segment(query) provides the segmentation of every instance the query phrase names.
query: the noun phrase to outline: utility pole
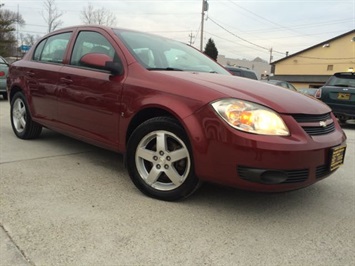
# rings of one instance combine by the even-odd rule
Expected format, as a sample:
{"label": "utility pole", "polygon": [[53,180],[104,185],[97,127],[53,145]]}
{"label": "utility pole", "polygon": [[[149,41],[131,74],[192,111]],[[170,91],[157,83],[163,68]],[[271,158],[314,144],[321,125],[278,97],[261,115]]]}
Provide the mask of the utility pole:
{"label": "utility pole", "polygon": [[16,30],[17,35],[16,44],[16,58],[18,61],[19,57],[19,3],[17,6],[17,15]]}
{"label": "utility pole", "polygon": [[270,48],[269,53],[270,51],[270,58],[269,63],[270,65],[273,59],[272,52],[273,52],[273,48]]}
{"label": "utility pole", "polygon": [[202,0],[202,6],[201,23],[201,32],[200,37],[201,35],[200,44],[200,51],[203,51],[203,39],[204,25],[204,21],[205,11],[208,11],[208,7],[209,7],[207,0]]}
{"label": "utility pole", "polygon": [[192,34],[192,31],[189,35],[190,40],[189,43],[190,47],[192,44],[192,38],[196,37]]}

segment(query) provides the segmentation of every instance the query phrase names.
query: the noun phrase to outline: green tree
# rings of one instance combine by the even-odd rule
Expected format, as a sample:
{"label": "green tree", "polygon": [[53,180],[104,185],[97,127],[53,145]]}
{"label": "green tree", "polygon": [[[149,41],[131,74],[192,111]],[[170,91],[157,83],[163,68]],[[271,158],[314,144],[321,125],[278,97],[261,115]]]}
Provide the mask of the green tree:
{"label": "green tree", "polygon": [[207,43],[206,44],[204,51],[204,55],[205,54],[211,58],[212,59],[216,61],[217,61],[218,51],[214,42],[212,38],[209,38]]}
{"label": "green tree", "polygon": [[16,24],[17,22],[20,26],[24,25],[25,22],[20,14],[11,11],[3,8],[5,4],[0,4],[0,55],[5,56],[10,56],[14,54],[16,50],[16,39],[15,34],[16,28]]}

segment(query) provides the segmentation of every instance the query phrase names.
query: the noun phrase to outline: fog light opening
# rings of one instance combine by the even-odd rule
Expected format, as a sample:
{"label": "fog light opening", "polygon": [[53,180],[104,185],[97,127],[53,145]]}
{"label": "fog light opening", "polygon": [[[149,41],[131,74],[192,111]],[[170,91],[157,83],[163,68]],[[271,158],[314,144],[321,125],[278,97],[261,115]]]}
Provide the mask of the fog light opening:
{"label": "fog light opening", "polygon": [[288,177],[287,174],[287,173],[280,171],[266,171],[261,174],[260,179],[263,182],[261,183],[270,184],[278,184],[286,181]]}

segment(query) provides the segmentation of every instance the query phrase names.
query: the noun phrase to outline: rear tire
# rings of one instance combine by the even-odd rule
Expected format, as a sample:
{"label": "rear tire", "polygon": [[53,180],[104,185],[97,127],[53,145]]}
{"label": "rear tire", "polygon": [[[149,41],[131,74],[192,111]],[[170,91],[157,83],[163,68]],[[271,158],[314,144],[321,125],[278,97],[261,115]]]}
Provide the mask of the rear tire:
{"label": "rear tire", "polygon": [[127,165],[129,174],[136,187],[148,196],[162,200],[171,201],[179,200],[188,197],[198,188],[199,180],[194,174],[193,160],[190,145],[186,134],[182,127],[173,119],[166,117],[156,117],[146,121],[136,128],[129,139],[127,149]]}
{"label": "rear tire", "polygon": [[36,138],[40,135],[42,130],[42,126],[32,120],[25,97],[22,92],[17,92],[11,101],[11,120],[12,128],[16,136],[21,139],[31,139]]}

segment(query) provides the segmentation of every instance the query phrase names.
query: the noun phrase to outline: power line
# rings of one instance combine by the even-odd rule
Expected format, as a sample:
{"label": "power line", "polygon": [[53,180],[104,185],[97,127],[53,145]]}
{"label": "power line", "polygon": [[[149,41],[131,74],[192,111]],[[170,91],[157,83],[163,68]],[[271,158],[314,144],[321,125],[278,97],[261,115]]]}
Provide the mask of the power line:
{"label": "power line", "polygon": [[[210,32],[204,31],[207,33],[212,36],[216,37],[220,39],[234,44],[235,46],[235,41],[229,40],[231,39],[227,39],[223,37],[222,37]],[[258,51],[267,53],[270,51],[265,51],[265,49],[253,48],[251,48],[251,47],[240,43],[239,45],[249,49],[257,49]]]}
{"label": "power line", "polygon": [[230,0],[227,1],[231,2],[234,5],[247,12],[257,17],[258,18],[268,22],[281,28],[286,30],[291,31],[295,33],[304,35],[308,36],[312,36],[311,35],[302,33],[290,28],[284,26],[280,24],[274,22],[255,13],[237,4]]}
{"label": "power line", "polygon": [[[209,17],[208,17],[210,21],[230,34],[239,39],[252,45],[262,49],[270,51],[270,48],[265,47],[252,42],[246,39],[241,37],[230,31],[215,21]],[[282,52],[273,50],[273,52],[285,55],[285,52]]]}

